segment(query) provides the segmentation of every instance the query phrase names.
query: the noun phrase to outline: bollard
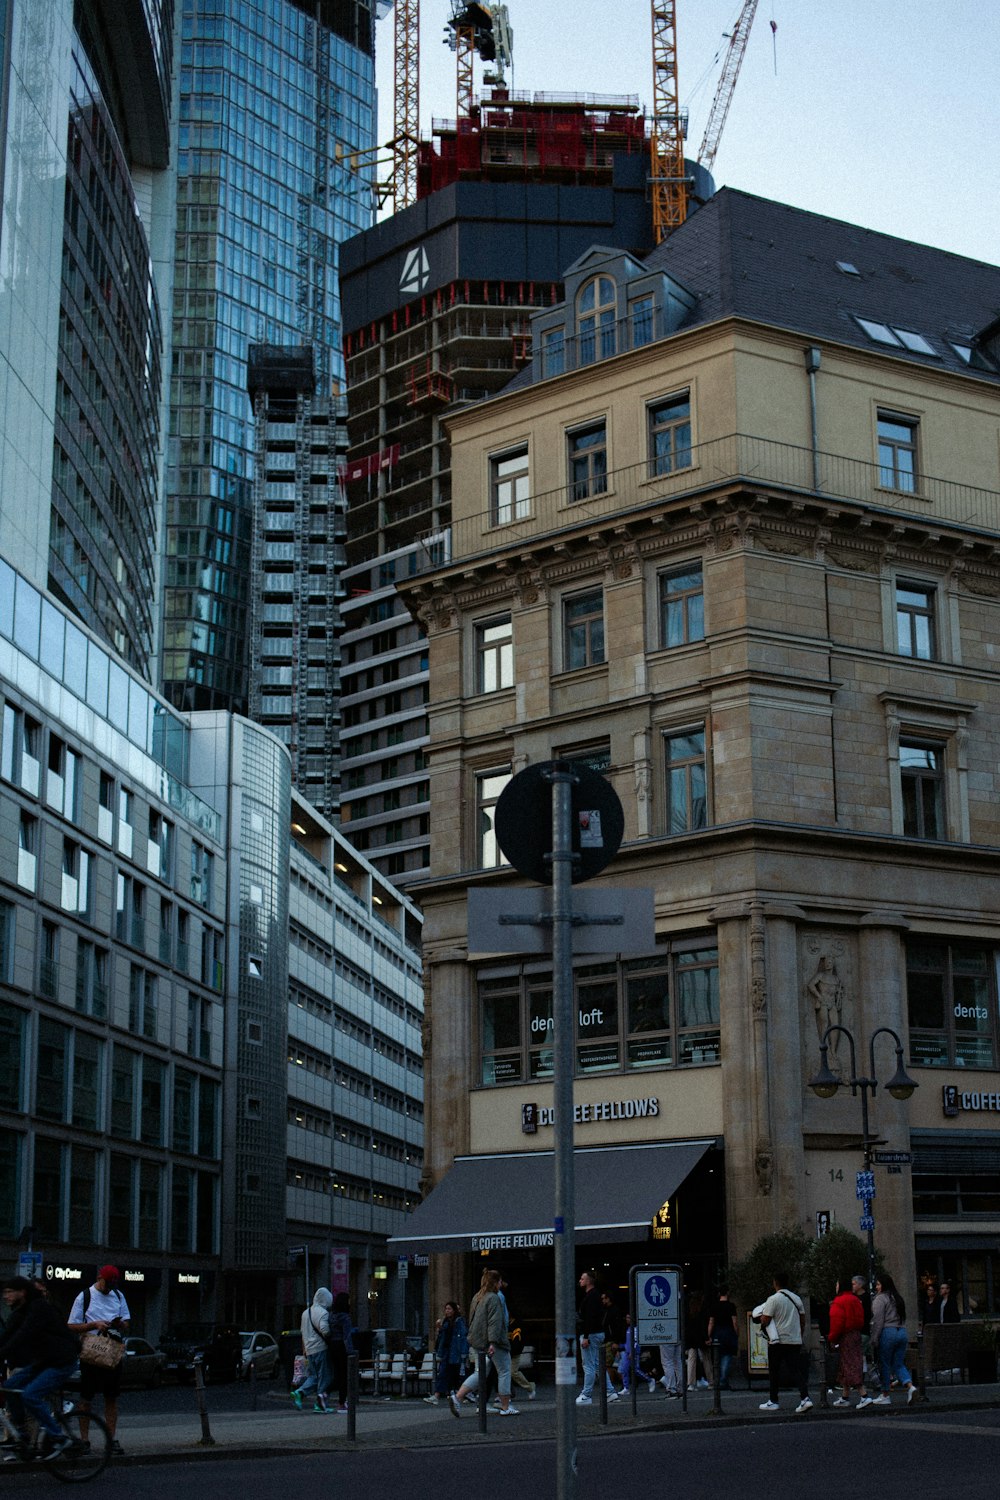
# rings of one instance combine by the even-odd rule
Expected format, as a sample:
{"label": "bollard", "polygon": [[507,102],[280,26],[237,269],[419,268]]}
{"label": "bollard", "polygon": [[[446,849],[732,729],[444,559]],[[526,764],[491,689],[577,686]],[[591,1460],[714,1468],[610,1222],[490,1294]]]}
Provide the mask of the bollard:
{"label": "bollard", "polygon": [[922,1328],[918,1333],[916,1343],[917,1347],[916,1356],[917,1378],[917,1402],[922,1403],[929,1402],[926,1386],[926,1373],[924,1363],[923,1343],[924,1335]]}
{"label": "bollard", "polygon": [[355,1352],[351,1352],[348,1356],[347,1362],[348,1370],[348,1387],[347,1436],[350,1441],[354,1441],[356,1437],[356,1420],[359,1385],[359,1355]]}
{"label": "bollard", "polygon": [[720,1348],[718,1339],[713,1337],[710,1343],[713,1365],[713,1389],[714,1403],[708,1414],[714,1416],[719,1416],[723,1415],[721,1399],[721,1359]]}
{"label": "bollard", "polygon": [[484,1350],[479,1350],[478,1355],[477,1367],[478,1375],[478,1430],[482,1433],[487,1433],[487,1356]]}
{"label": "bollard", "polygon": [[597,1346],[598,1351],[597,1360],[597,1374],[596,1379],[599,1384],[600,1394],[599,1399],[600,1419],[601,1425],[607,1425],[608,1419],[606,1350],[605,1343],[601,1340]]}
{"label": "bollard", "polygon": [[829,1351],[826,1338],[821,1334],[820,1341],[821,1382],[820,1397],[820,1407],[825,1410],[828,1406],[829,1356]]}
{"label": "bollard", "polygon": [[198,1443],[203,1446],[214,1446],[214,1440],[211,1436],[207,1408],[205,1398],[205,1390],[203,1366],[201,1358],[196,1358],[194,1366],[196,1397],[201,1422],[202,1436]]}
{"label": "bollard", "polygon": [[257,1386],[257,1372],[256,1363],[251,1357],[248,1373],[248,1377],[250,1389],[250,1409],[255,1412],[257,1408],[258,1389]]}

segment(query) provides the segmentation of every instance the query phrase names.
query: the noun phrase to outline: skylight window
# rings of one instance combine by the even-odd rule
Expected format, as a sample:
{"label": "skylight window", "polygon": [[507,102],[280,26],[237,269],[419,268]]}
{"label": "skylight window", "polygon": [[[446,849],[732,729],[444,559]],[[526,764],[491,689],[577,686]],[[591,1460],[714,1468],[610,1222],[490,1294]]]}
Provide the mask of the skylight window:
{"label": "skylight window", "polygon": [[876,342],[899,347],[901,342],[890,327],[885,324],[858,317],[856,321],[869,338]]}
{"label": "skylight window", "polygon": [[892,329],[906,348],[916,352],[938,357],[937,352],[925,337],[919,333],[901,329]]}
{"label": "skylight window", "polygon": [[836,266],[843,274],[861,277],[860,272],[854,264],[846,261],[837,261]]}

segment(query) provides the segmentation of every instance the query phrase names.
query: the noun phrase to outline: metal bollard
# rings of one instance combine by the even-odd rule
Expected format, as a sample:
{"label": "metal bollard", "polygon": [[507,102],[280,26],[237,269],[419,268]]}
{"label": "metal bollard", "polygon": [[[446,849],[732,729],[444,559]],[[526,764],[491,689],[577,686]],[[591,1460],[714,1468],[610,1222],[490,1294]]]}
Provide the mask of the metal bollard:
{"label": "metal bollard", "polygon": [[714,1416],[719,1416],[723,1415],[721,1399],[721,1359],[719,1342],[717,1338],[713,1338],[710,1343],[713,1365],[713,1391],[714,1403],[708,1414]]}
{"label": "metal bollard", "polygon": [[828,1359],[829,1351],[826,1338],[820,1334],[820,1360],[821,1370],[820,1407],[825,1410],[828,1406]]}
{"label": "metal bollard", "polygon": [[198,1443],[204,1446],[214,1446],[214,1440],[211,1435],[205,1396],[204,1374],[202,1361],[199,1357],[194,1363],[196,1398],[201,1422],[202,1436]]}
{"label": "metal bollard", "polygon": [[348,1355],[347,1364],[348,1368],[347,1425],[347,1436],[350,1441],[354,1441],[356,1436],[356,1422],[359,1388],[359,1356],[355,1351]]}
{"label": "metal bollard", "polygon": [[916,1363],[917,1371],[917,1402],[922,1403],[929,1402],[926,1386],[926,1374],[924,1362],[923,1340],[925,1336],[922,1329],[918,1332],[916,1341],[917,1351]]}
{"label": "metal bollard", "polygon": [[257,1401],[258,1395],[256,1362],[251,1358],[248,1375],[250,1390],[250,1408],[253,1412],[257,1410]]}
{"label": "metal bollard", "polygon": [[482,1433],[487,1433],[487,1356],[484,1350],[479,1350],[478,1355],[477,1367],[478,1375],[478,1430]]}
{"label": "metal bollard", "polygon": [[597,1370],[597,1380],[600,1392],[599,1399],[600,1419],[601,1425],[607,1425],[608,1419],[606,1348],[603,1340],[598,1343]]}

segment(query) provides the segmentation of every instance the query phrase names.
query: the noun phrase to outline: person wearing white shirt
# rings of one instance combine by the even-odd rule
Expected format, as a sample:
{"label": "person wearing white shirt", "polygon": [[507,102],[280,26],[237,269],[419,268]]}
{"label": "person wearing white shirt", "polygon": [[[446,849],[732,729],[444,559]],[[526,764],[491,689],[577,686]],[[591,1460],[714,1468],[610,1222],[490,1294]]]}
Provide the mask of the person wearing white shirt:
{"label": "person wearing white shirt", "polygon": [[768,1366],[770,1390],[769,1399],[759,1407],[766,1412],[779,1410],[778,1397],[782,1374],[799,1388],[800,1400],[795,1412],[800,1415],[811,1409],[813,1404],[808,1394],[807,1379],[807,1366],[803,1351],[803,1336],[805,1328],[805,1313],[803,1304],[797,1295],[786,1288],[787,1276],[779,1272],[772,1277],[773,1293],[762,1305],[759,1311],[759,1321],[768,1336]]}
{"label": "person wearing white shirt", "polygon": [[[80,1335],[90,1331],[104,1332],[111,1328],[123,1337],[129,1332],[130,1313],[124,1296],[116,1289],[121,1276],[116,1266],[106,1265],[101,1267],[89,1291],[79,1293],[70,1311],[68,1325],[70,1329]],[[121,1380],[121,1364],[113,1369],[82,1363],[79,1405],[81,1409],[80,1434],[85,1441],[90,1427],[85,1413],[89,1413],[94,1395],[102,1394],[104,1402],[104,1419],[112,1440],[112,1455],[121,1456],[123,1451],[116,1437],[118,1402]]]}

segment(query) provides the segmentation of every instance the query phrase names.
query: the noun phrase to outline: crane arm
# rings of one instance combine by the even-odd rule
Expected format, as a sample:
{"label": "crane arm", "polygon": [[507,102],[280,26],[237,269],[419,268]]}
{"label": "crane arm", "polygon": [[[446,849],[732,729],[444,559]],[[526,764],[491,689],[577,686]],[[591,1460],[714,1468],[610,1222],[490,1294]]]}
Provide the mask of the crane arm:
{"label": "crane arm", "polygon": [[758,0],[746,0],[730,37],[726,56],[697,159],[700,164],[710,171],[713,166],[722,132],[730,106],[757,7]]}

